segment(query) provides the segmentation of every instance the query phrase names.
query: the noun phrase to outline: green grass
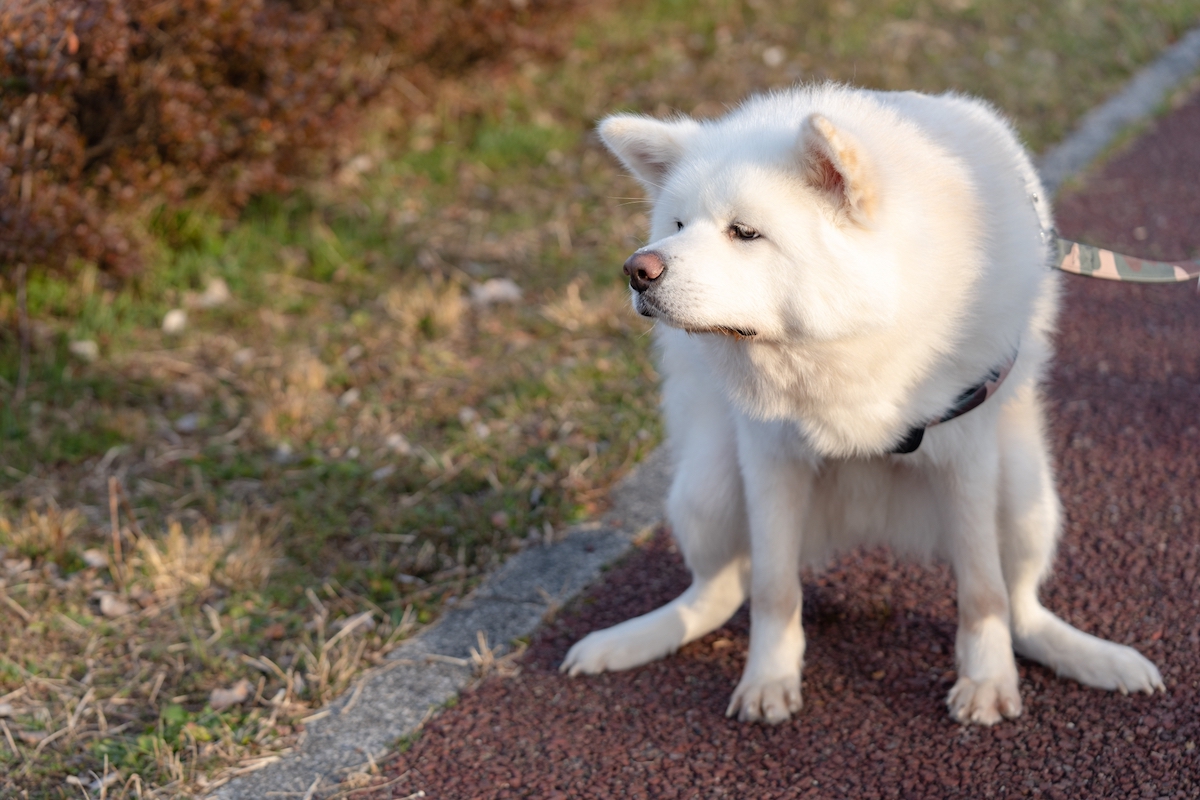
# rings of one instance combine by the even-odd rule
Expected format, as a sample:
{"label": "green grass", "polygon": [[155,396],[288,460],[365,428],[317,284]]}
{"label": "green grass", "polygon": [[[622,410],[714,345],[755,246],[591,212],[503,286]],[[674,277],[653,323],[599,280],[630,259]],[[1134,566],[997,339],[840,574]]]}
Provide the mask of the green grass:
{"label": "green grass", "polygon": [[[430,104],[383,117],[353,148],[370,166],[285,197],[260,198],[232,223],[197,208],[152,210],[142,221],[154,268],[122,285],[85,267],[70,281],[38,275],[27,288],[35,338],[25,401],[0,409],[0,579],[30,619],[0,629],[0,703],[12,691],[21,762],[0,742],[0,793],[18,786],[32,797],[67,797],[64,777],[119,768],[123,782],[108,797],[136,796],[135,784],[185,796],[241,759],[273,753],[295,739],[302,719],[514,551],[602,510],[607,489],[660,440],[654,366],[645,324],[628,310],[619,265],[642,241],[646,220],[640,190],[593,144],[595,118],[614,110],[711,115],[753,90],[834,78],[882,88],[955,89],[985,95],[1011,116],[1033,148],[1047,146],[1200,16],[1200,2],[1074,0],[1056,4],[942,2],[659,2],[596,6],[572,32],[573,45],[559,62],[525,60],[448,83]],[[112,567],[86,566],[89,550],[113,558],[108,476],[126,490],[123,585]],[[12,294],[0,298],[0,390],[11,391],[19,377]],[[519,305],[472,308],[469,288],[494,276],[512,278],[525,292]],[[256,685],[255,698],[218,713],[208,705],[209,693],[244,678]],[[38,733],[60,730],[91,688],[79,730],[32,755]],[[322,650],[336,621],[369,611],[375,624]],[[216,277],[229,286],[231,302],[205,309],[196,300]],[[110,619],[100,612],[98,594],[114,591],[135,609]],[[173,308],[187,308],[188,328],[174,337],[161,332],[162,317]],[[101,358],[90,364],[70,351],[79,340],[96,341]],[[242,657],[270,658],[283,674],[253,666]],[[783,52],[775,67],[762,56],[772,46]]]}

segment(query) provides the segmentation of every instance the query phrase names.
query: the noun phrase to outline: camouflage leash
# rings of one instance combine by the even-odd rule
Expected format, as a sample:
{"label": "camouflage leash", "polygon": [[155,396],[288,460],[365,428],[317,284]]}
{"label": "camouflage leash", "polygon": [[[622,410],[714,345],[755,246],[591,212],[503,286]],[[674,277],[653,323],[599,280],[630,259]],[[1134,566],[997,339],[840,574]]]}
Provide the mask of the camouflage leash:
{"label": "camouflage leash", "polygon": [[1061,271],[1086,276],[1119,281],[1142,283],[1177,283],[1200,278],[1200,261],[1176,262],[1172,263],[1147,260],[1064,239],[1052,232],[1057,248],[1056,267]]}

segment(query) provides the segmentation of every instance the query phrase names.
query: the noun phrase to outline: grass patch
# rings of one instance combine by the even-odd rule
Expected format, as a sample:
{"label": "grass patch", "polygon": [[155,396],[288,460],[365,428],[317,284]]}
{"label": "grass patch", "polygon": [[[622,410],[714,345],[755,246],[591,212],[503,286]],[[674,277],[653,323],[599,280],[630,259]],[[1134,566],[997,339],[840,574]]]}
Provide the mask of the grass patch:
{"label": "grass patch", "polygon": [[[121,286],[86,268],[71,282],[41,276],[28,286],[33,346],[24,403],[0,409],[0,632],[0,719],[14,736],[15,753],[0,730],[0,794],[71,798],[107,774],[106,797],[193,796],[291,746],[308,717],[507,557],[602,509],[608,487],[659,442],[656,378],[645,323],[630,312],[619,266],[647,228],[641,193],[590,141],[593,120],[612,109],[714,115],[749,91],[832,77],[883,88],[956,89],[984,95],[1008,112],[1034,148],[1049,144],[1197,19],[1200,2],[1074,0],[1057,4],[942,2],[659,2],[598,5],[568,34],[575,45],[555,64],[525,58],[445,84],[438,95],[381,116],[332,180],[286,198],[260,198],[233,224],[198,209],[147,211],[142,228],[158,250],[156,270]],[[20,376],[15,297],[5,286],[0,302],[0,390],[11,393]],[[512,279],[521,289],[521,302],[484,304],[473,299],[490,279]],[[162,330],[172,311],[187,314],[182,330]]]}

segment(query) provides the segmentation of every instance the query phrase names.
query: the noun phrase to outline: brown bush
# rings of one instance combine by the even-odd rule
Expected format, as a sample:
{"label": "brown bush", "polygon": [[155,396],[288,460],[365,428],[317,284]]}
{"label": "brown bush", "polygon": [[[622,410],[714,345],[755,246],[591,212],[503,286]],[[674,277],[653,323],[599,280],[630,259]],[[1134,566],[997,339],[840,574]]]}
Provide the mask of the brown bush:
{"label": "brown bush", "polygon": [[296,178],[327,167],[330,148],[393,71],[417,68],[442,75],[514,46],[539,46],[530,26],[549,8],[568,5],[572,0],[312,0],[6,0],[0,12],[0,277],[19,263],[61,269],[77,256],[115,274],[131,274],[141,263],[135,232],[121,224],[140,203],[179,202],[202,193],[211,205],[232,213],[256,193],[287,190]]}

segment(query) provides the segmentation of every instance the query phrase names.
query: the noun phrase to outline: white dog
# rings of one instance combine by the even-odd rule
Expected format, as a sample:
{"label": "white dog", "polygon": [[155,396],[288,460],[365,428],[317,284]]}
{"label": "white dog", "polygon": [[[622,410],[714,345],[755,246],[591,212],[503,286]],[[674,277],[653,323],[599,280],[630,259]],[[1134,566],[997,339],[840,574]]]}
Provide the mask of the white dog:
{"label": "white dog", "polygon": [[664,376],[663,403],[675,472],[667,513],[694,579],[689,589],[659,610],[587,636],[570,650],[561,668],[572,675],[626,669],[657,659],[719,627],[749,598],[751,626],[748,661],[726,712],[742,719],[779,723],[801,708],[800,674],[804,652],[799,568],[854,545],[884,543],[921,557],[942,556],[952,565],[958,583],[957,680],[946,701],[955,720],[989,725],[1022,711],[1013,649],[1087,685],[1121,692],[1163,689],[1158,669],[1135,650],[1082,633],[1042,607],[1036,592],[1052,561],[1061,518],[1045,441],[1039,381],[1049,357],[1058,293],[1045,238],[1053,223],[1035,171],[1009,126],[984,104],[961,96],[872,92],[828,84],[754,97],[719,121],[614,115],[600,123],[600,137],[647,189],[653,200],[651,242],[626,261],[636,311],[655,320]]}

